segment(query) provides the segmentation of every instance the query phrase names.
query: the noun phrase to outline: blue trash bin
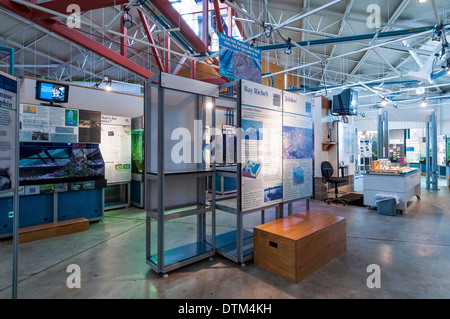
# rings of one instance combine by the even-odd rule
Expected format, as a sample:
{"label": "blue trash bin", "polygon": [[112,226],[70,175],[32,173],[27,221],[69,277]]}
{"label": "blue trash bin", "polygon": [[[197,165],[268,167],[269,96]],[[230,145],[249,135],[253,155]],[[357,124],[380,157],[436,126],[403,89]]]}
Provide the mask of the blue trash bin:
{"label": "blue trash bin", "polygon": [[377,200],[377,211],[379,214],[386,215],[395,216],[396,214],[396,199],[394,198],[384,198],[386,199],[381,199]]}

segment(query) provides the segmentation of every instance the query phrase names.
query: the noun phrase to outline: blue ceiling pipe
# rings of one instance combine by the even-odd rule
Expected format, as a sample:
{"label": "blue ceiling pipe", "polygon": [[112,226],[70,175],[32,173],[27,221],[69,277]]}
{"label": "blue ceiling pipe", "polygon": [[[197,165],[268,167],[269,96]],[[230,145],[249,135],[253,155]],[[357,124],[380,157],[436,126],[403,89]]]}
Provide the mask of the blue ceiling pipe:
{"label": "blue ceiling pipe", "polygon": [[0,46],[0,50],[8,52],[10,57],[10,73],[13,77],[14,75],[14,68],[15,60],[14,62],[15,50],[12,48],[8,47]]}
{"label": "blue ceiling pipe", "polygon": [[[350,36],[337,37],[333,38],[321,39],[306,41],[302,41],[296,42],[298,45],[307,47],[342,43],[353,42],[364,40],[371,40],[375,38],[379,39],[384,38],[396,37],[414,34],[432,30],[437,28],[434,26],[426,26],[428,27],[413,28],[409,29],[389,31],[376,33],[365,34]],[[278,44],[273,44],[261,46],[257,47],[262,51],[267,51],[284,49],[286,43],[282,43]],[[450,24],[446,24],[442,26],[445,27],[449,26]]]}

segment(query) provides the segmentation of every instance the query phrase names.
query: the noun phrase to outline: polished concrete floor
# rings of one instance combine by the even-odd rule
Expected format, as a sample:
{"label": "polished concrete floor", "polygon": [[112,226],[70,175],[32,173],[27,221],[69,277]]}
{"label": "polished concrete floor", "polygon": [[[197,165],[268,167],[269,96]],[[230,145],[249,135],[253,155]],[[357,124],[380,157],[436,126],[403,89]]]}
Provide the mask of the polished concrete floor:
{"label": "polished concrete floor", "polygon": [[[179,299],[202,298],[206,299],[273,298],[377,298],[381,299],[400,298],[450,298],[450,191],[441,180],[440,191],[423,190],[421,201],[414,199],[403,215],[391,216],[380,215],[366,207],[346,206],[310,201],[311,209],[345,217],[347,224],[347,250],[299,283],[293,283],[256,266],[250,260],[243,266],[218,255],[172,271],[165,277],[151,270],[145,260],[145,212],[134,207],[107,212],[103,221],[91,224],[88,231],[19,245],[18,298],[172,298]],[[0,298],[11,298],[11,239],[0,240]],[[172,220],[166,230],[180,236],[171,242],[190,240],[186,234],[196,228],[192,220]],[[72,264],[79,265],[81,272],[81,288],[67,288],[68,275],[67,267]],[[372,264],[379,264],[381,272],[381,288],[369,288],[366,281],[370,274],[366,268]],[[226,213],[217,213],[217,232],[221,233],[233,228],[234,217]],[[249,228],[260,220],[259,213],[245,219],[245,226]],[[294,212],[304,210],[305,202],[294,203]],[[273,212],[266,212],[266,220],[273,220]]]}

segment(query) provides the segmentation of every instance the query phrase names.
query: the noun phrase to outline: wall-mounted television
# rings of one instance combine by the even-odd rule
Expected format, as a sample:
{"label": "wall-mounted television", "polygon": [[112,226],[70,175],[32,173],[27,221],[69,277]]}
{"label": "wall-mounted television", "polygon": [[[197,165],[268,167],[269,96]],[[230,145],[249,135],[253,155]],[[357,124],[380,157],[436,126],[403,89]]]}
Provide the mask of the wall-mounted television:
{"label": "wall-mounted television", "polygon": [[36,81],[36,94],[35,98],[38,100],[43,101],[60,103],[64,103],[68,102],[69,86],[67,85],[49,82],[41,81]]}
{"label": "wall-mounted television", "polygon": [[352,116],[357,114],[358,98],[358,94],[355,90],[348,88],[341,92],[340,94],[333,96],[331,110],[332,115],[348,115]]}

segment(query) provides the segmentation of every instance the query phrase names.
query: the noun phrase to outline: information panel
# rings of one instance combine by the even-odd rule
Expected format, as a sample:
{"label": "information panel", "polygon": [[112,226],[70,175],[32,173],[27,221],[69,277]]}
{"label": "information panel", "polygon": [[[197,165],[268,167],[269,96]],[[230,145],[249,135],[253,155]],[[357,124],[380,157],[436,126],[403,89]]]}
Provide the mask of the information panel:
{"label": "information panel", "polygon": [[101,142],[100,147],[105,164],[105,177],[108,183],[128,182],[131,181],[131,118],[114,116],[102,115],[101,130]]}
{"label": "information panel", "polygon": [[74,143],[78,143],[79,110],[38,105],[21,104],[20,111],[20,123],[21,127],[20,132],[20,142],[33,142]]}
{"label": "information panel", "polygon": [[241,125],[242,129],[241,136],[242,196],[242,211],[256,210],[263,207],[282,202],[283,198],[282,155],[282,90],[248,81],[242,79],[242,110]]}
{"label": "information panel", "polygon": [[0,72],[0,193],[12,191],[16,187],[15,183],[16,179],[16,173],[15,169],[16,165],[15,151],[16,129],[17,93],[17,80],[13,77],[6,74],[7,73]]}
{"label": "information panel", "polygon": [[313,181],[312,170],[314,149],[313,136],[313,125],[311,99],[301,95],[289,92],[283,92],[283,187],[284,191],[283,200],[288,201],[294,200],[311,196],[313,191]]}

